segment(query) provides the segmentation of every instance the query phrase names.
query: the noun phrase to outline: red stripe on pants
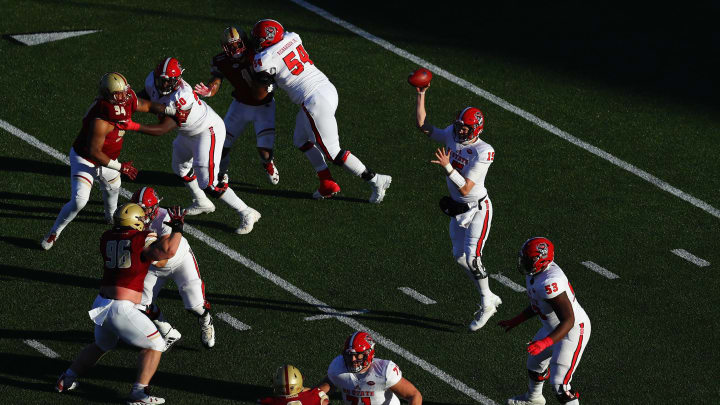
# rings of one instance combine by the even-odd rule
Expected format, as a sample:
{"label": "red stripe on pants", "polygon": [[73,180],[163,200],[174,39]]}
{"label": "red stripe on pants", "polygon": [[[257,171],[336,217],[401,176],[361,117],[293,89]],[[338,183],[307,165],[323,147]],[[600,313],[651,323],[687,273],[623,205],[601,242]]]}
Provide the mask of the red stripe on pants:
{"label": "red stripe on pants", "polygon": [[214,150],[216,142],[216,139],[213,127],[209,127],[209,131],[211,135],[211,143],[209,155],[209,179],[208,186],[214,186]]}
{"label": "red stripe on pants", "polygon": [[564,376],[563,384],[567,385],[571,379],[573,373],[576,366],[579,355],[582,348],[584,328],[584,322],[579,324],[581,332],[578,344],[574,353],[571,365],[565,377]]}
{"label": "red stripe on pants", "polygon": [[201,281],[201,287],[203,299],[204,302],[203,305],[206,309],[209,309],[210,305],[207,301],[205,294],[205,286],[204,281],[203,281],[199,271],[199,267],[196,259],[191,249],[189,249],[189,253],[191,254],[198,277]]}
{"label": "red stripe on pants", "polygon": [[328,159],[332,160],[333,158],[329,153],[325,145],[324,144],[319,132],[311,115],[304,105],[302,107],[310,123],[311,127],[316,139],[316,143]]}
{"label": "red stripe on pants", "polygon": [[485,212],[485,217],[483,225],[483,229],[476,248],[476,257],[481,257],[482,249],[485,238],[486,240],[489,224],[489,202],[486,197],[484,201],[486,205]]}

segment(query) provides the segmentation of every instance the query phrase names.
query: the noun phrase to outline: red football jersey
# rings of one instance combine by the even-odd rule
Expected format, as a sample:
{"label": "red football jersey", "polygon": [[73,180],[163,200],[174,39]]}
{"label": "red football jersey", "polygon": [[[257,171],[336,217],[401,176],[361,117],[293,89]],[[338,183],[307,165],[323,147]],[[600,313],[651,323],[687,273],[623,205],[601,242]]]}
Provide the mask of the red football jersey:
{"label": "red football jersey", "polygon": [[314,388],[307,391],[300,392],[298,395],[291,397],[286,397],[276,396],[263,398],[258,401],[262,405],[321,405],[321,392],[318,388]]}
{"label": "red football jersey", "polygon": [[[82,127],[80,132],[73,143],[73,148],[77,154],[95,164],[99,163],[90,158],[89,148],[93,132],[93,127],[95,119],[101,119],[113,123],[119,121],[130,120],[133,113],[137,110],[138,104],[138,100],[136,95],[132,89],[129,90],[130,100],[123,106],[113,104],[101,98],[96,99],[87,112],[83,119]],[[102,151],[112,160],[117,159],[121,151],[125,132],[114,126],[112,131],[106,135]]]}
{"label": "red football jersey", "polygon": [[128,288],[139,292],[143,291],[144,280],[147,274],[151,261],[142,259],[141,254],[146,244],[147,237],[152,231],[124,230],[120,231],[112,229],[103,234],[100,241],[100,249],[104,259],[104,271],[101,286],[115,286]]}
{"label": "red football jersey", "polygon": [[234,88],[232,95],[236,100],[244,104],[255,106],[263,105],[271,101],[273,97],[273,92],[269,93],[263,100],[257,100],[252,96],[251,87],[252,77],[255,73],[252,67],[252,62],[255,54],[251,52],[240,62],[236,59],[229,57],[223,52],[213,57],[211,65],[211,74],[215,77],[226,79],[231,83]]}

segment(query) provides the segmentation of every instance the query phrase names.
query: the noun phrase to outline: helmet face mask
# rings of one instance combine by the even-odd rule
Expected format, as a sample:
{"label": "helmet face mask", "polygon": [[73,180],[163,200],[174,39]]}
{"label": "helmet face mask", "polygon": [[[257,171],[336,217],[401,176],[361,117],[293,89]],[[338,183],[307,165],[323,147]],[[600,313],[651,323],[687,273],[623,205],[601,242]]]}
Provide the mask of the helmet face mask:
{"label": "helmet face mask", "polygon": [[178,89],[182,78],[182,74],[184,70],[179,62],[176,58],[168,57],[158,64],[154,72],[154,83],[157,90],[163,97]]}
{"label": "helmet face mask", "polygon": [[233,26],[226,27],[221,38],[221,44],[226,55],[231,58],[238,59],[242,58],[246,53],[248,40],[247,35],[244,31]]}
{"label": "helmet face mask", "polygon": [[130,85],[122,74],[115,72],[104,74],[99,83],[99,95],[105,100],[112,104],[123,106],[130,100]]}
{"label": "helmet face mask", "polygon": [[479,109],[472,107],[468,107],[459,113],[453,125],[454,129],[453,133],[456,142],[466,145],[475,141],[483,131],[484,127],[484,117],[482,113]]}
{"label": "helmet face mask", "polygon": [[153,188],[149,187],[143,187],[135,192],[132,196],[130,201],[139,205],[144,210],[146,218],[146,224],[148,224],[156,218],[158,213],[159,203],[162,199],[157,194]]}
{"label": "helmet face mask", "polygon": [[342,353],[347,370],[352,373],[363,372],[369,368],[373,360],[375,351],[374,350],[375,343],[371,336],[365,332],[356,332],[347,338]]}
{"label": "helmet face mask", "polygon": [[137,204],[133,203],[127,203],[117,209],[113,216],[114,224],[115,228],[131,228],[140,231],[144,231],[146,220],[145,210]]}
{"label": "helmet face mask", "polygon": [[545,270],[554,259],[554,247],[551,241],[543,237],[534,237],[527,240],[523,245],[518,255],[518,270],[525,275],[535,275]]}
{"label": "helmet face mask", "polygon": [[273,390],[275,394],[284,397],[293,397],[303,391],[303,378],[298,368],[291,365],[287,364],[278,368],[273,378]]}
{"label": "helmet face mask", "polygon": [[254,26],[251,33],[256,50],[260,51],[273,45],[279,42],[283,39],[285,31],[281,24],[275,20],[265,19],[257,22]]}

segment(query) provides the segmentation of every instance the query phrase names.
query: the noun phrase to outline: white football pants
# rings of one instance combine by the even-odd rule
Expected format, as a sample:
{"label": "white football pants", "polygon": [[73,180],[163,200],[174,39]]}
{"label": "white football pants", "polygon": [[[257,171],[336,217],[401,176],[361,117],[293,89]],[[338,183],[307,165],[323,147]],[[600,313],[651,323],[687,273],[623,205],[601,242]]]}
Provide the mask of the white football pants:
{"label": "white football pants", "polygon": [[187,175],[191,168],[197,177],[198,186],[203,190],[209,185],[215,186],[218,180],[217,178],[222,150],[226,135],[225,124],[217,114],[213,114],[213,117],[209,118],[207,127],[200,132],[190,136],[180,133],[173,142],[172,167],[174,173],[181,177]]}
{"label": "white football pants", "polygon": [[205,285],[201,278],[197,261],[191,249],[188,249],[187,253],[178,264],[172,267],[164,267],[160,268],[151,266],[145,279],[141,305],[149,305],[156,301],[158,294],[169,278],[172,278],[177,287],[186,309],[202,315],[206,304],[205,291]]}

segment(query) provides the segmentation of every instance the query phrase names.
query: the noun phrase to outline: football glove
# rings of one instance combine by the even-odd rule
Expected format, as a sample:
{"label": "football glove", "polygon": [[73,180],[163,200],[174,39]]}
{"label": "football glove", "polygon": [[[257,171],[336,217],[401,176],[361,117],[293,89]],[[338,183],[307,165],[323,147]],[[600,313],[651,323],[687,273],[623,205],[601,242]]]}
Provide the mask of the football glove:
{"label": "football glove", "polygon": [[177,232],[182,233],[184,224],[184,218],[186,211],[179,206],[174,206],[168,210],[168,215],[170,219],[168,222],[163,223],[167,225],[172,228],[172,232]]}

